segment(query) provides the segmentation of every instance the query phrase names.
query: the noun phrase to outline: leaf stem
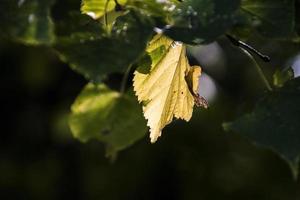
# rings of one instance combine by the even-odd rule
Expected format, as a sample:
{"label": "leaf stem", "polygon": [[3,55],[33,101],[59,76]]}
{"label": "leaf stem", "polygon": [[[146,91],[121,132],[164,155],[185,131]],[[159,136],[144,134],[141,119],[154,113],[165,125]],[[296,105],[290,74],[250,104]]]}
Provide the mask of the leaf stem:
{"label": "leaf stem", "polygon": [[110,0],[107,0],[105,6],[104,13],[105,11],[104,15],[104,19],[105,27],[106,29],[108,25],[108,18],[107,13],[108,5]]}
{"label": "leaf stem", "polygon": [[299,161],[299,157],[296,158],[296,159],[292,161],[292,162],[287,159],[284,158],[284,159],[289,165],[293,174],[293,178],[297,181],[299,176],[299,168],[300,170],[299,166],[300,168]]}
{"label": "leaf stem", "polygon": [[122,96],[125,92],[127,84],[128,79],[132,66],[133,65],[129,65],[124,74],[123,77],[121,84],[120,91],[120,92]]}
{"label": "leaf stem", "polygon": [[122,11],[123,9],[121,5],[119,4],[118,0],[114,0],[115,4],[116,4],[115,9],[115,11]]}
{"label": "leaf stem", "polygon": [[257,62],[252,55],[253,54],[250,54],[248,50],[242,47],[239,47],[252,61],[253,62],[256,69],[260,77],[264,83],[266,87],[269,91],[272,91],[273,90],[270,84],[264,74],[261,68]]}
{"label": "leaf stem", "polygon": [[270,57],[266,55],[265,55],[248,44],[242,41],[236,39],[230,35],[227,34],[226,36],[232,44],[238,47],[242,47],[242,48],[255,54],[259,57],[265,62],[270,62]]}
{"label": "leaf stem", "polygon": [[254,53],[255,54],[265,62],[269,62],[270,61],[270,57],[266,55],[263,54],[251,46],[242,41],[236,39],[230,35],[226,34],[226,36],[233,45],[238,47],[251,59],[254,64],[257,71],[260,77],[264,83],[266,87],[269,91],[271,91],[273,90],[270,84],[264,74],[261,68],[255,59],[250,52]]}

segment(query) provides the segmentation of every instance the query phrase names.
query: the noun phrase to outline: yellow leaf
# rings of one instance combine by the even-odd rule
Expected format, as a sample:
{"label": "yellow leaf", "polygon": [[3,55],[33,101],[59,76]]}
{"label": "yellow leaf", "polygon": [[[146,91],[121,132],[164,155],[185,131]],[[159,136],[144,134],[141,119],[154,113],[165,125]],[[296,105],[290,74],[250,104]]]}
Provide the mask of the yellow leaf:
{"label": "yellow leaf", "polygon": [[198,94],[199,82],[199,78],[201,75],[201,68],[196,66],[193,66],[189,71],[186,77],[187,82],[190,87],[190,89],[194,95],[197,94]]}
{"label": "yellow leaf", "polygon": [[187,81],[191,91],[194,97],[195,103],[198,107],[201,107],[208,108],[208,104],[206,100],[201,96],[200,96],[198,92],[199,88],[199,78],[201,75],[201,68],[196,66],[195,66],[190,69],[186,78]]}
{"label": "yellow leaf", "polygon": [[191,67],[188,62],[186,55],[186,49],[185,45],[179,42],[176,42],[162,35],[156,35],[147,47],[147,52],[151,59],[151,63],[145,61],[139,66],[135,72],[134,81],[134,89],[139,101],[143,103],[143,109],[144,115],[148,122],[147,124],[150,128],[150,134],[151,142],[154,143],[161,134],[162,129],[168,124],[172,122],[173,118],[182,119],[189,121],[192,116],[194,103],[198,96],[198,87],[199,77],[201,73],[201,69],[199,66]]}

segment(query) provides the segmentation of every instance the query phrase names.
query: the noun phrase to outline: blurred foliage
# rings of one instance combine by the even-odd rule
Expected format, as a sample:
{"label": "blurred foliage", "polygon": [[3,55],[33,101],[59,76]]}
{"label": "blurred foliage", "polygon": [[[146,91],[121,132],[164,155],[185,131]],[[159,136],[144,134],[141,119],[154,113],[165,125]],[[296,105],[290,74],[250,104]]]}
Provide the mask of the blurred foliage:
{"label": "blurred foliage", "polygon": [[241,12],[244,13],[247,18],[251,23],[254,28],[261,34],[266,37],[275,38],[282,38],[292,36],[294,32],[295,20],[295,1],[275,0],[267,0],[263,1],[257,0],[243,0],[241,7]]}
{"label": "blurred foliage", "polygon": [[[119,151],[127,147],[145,135],[146,131],[146,123],[142,116],[142,111],[133,95],[128,94],[124,95],[118,92],[110,90],[106,85],[102,84],[98,85],[88,84],[77,98],[75,102],[72,106],[72,114],[70,118],[70,127],[75,137],[84,142],[94,138],[104,142],[106,144],[107,156],[114,157],[117,151]],[[129,120],[123,120],[125,119],[131,119]]]}
{"label": "blurred foliage", "polygon": [[[136,12],[132,11],[116,21],[112,29],[112,33],[110,33],[108,37],[98,24],[98,29],[95,28],[96,31],[87,32],[84,26],[80,27],[83,32],[74,32],[70,35],[60,38],[59,39],[57,44],[55,47],[63,61],[69,62],[73,69],[83,74],[87,78],[99,83],[107,73],[116,72],[124,72],[128,66],[142,54],[146,46],[146,42],[149,38],[151,34],[151,21],[146,21]],[[86,23],[96,23],[94,22],[86,21]]]}
{"label": "blurred foliage", "polygon": [[281,87],[284,86],[284,85],[287,81],[292,80],[295,76],[294,77],[294,72],[292,68],[291,67],[281,70],[276,70],[276,71],[273,76],[273,85],[277,87]]}
{"label": "blurred foliage", "polygon": [[[289,163],[273,150],[255,144],[247,139],[246,135],[256,139],[256,143],[266,144],[294,157],[299,153],[299,132],[299,86],[295,87],[291,83],[299,82],[299,78],[282,83],[282,87],[274,89],[273,93],[266,93],[264,87],[250,61],[237,49],[232,47],[229,41],[222,36],[227,33],[233,33],[238,37],[247,38],[247,42],[271,57],[271,63],[263,63],[258,60],[266,76],[270,81],[276,71],[281,71],[293,65],[292,61],[300,52],[299,38],[300,0],[287,0],[265,1],[247,0],[237,1],[233,4],[224,1],[206,0],[201,1],[187,0],[182,3],[173,1],[167,5],[154,1],[128,0],[116,15],[112,16],[113,11],[107,15],[113,19],[118,16],[116,23],[106,24],[102,17],[95,21],[83,15],[78,14],[82,3],[78,0],[53,1],[37,0],[2,0],[0,4],[0,47],[1,85],[2,95],[0,99],[3,115],[0,146],[0,199],[168,199],[256,199],[260,200],[300,199],[300,183],[296,165],[292,171]],[[86,80],[70,70],[64,62],[68,62],[72,68],[93,82],[105,81],[108,94],[115,93],[120,87],[122,76],[125,69],[143,55],[143,51],[153,32],[154,26],[159,28],[173,38],[190,43],[206,43],[217,40],[222,50],[223,62],[212,65],[203,65],[205,57],[190,57],[191,65],[200,64],[205,72],[214,80],[217,87],[217,98],[212,101],[209,110],[196,110],[190,124],[179,121],[167,127],[164,136],[156,145],[149,145],[148,136],[120,153],[113,164],[102,156],[107,151],[106,146],[93,140],[83,144],[72,138],[68,125],[69,107],[86,84]],[[111,119],[118,117],[124,118],[119,123],[124,132],[130,134],[125,125],[141,112],[128,100],[128,106],[117,109],[120,115],[111,115]],[[222,123],[230,121],[243,122],[243,126],[238,126],[239,135],[222,130]],[[221,17],[214,21],[208,20],[216,18],[219,12],[232,17],[232,21]],[[234,121],[245,113],[252,113],[255,117],[248,121],[243,117]],[[202,46],[203,50],[207,50],[207,57],[216,55],[208,46]],[[247,4],[252,14],[240,10]],[[132,106],[137,110],[132,113],[124,111]],[[138,140],[145,132],[143,127],[140,135],[133,135]],[[259,2],[261,9],[249,5]],[[186,11],[184,15],[178,15],[178,9]],[[208,18],[199,18],[207,10]],[[262,117],[268,124],[257,120]],[[197,14],[191,12],[189,5]],[[143,121],[136,124],[141,127]],[[221,59],[215,56],[214,60]],[[202,7],[199,2],[204,2]]]}
{"label": "blurred foliage", "polygon": [[237,12],[239,8],[240,4],[240,0],[233,0],[229,3],[225,1],[213,0],[187,0],[178,6],[174,11],[174,25],[165,33],[176,40],[194,44],[205,43],[212,42],[218,37],[224,34],[231,27],[237,19]]}
{"label": "blurred foliage", "polygon": [[296,78],[286,83],[284,87],[268,94],[261,100],[259,102],[253,112],[244,116],[232,123],[223,124],[226,130],[231,130],[248,135],[252,139],[258,143],[273,148],[284,155],[287,158],[295,161],[300,151],[300,136],[299,132],[300,128],[299,123],[300,109],[298,105],[300,105],[300,79]]}
{"label": "blurred foliage", "polygon": [[0,36],[6,37],[11,39],[18,40],[27,44],[37,45],[40,44],[51,44],[55,39],[53,22],[50,16],[50,9],[53,3],[53,0],[2,0],[0,4],[0,23],[1,29],[6,31],[1,31]]}
{"label": "blurred foliage", "polygon": [[107,15],[107,13],[112,12],[117,9],[118,6],[120,6],[124,5],[127,1],[128,0],[113,1],[115,0],[102,1],[104,0],[83,0],[82,3],[81,9],[82,13],[89,15],[93,18],[96,19],[101,17],[105,15]]}

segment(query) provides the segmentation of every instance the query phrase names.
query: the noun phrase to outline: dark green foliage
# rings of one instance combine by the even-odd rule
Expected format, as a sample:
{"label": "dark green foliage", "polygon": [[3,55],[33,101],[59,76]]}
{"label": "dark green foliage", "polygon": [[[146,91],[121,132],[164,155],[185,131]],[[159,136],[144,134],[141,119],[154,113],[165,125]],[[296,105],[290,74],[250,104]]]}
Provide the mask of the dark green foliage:
{"label": "dark green foliage", "polygon": [[257,30],[260,34],[266,37],[277,38],[284,38],[293,36],[294,32],[295,20],[295,0],[263,0],[265,1],[257,0],[242,0],[241,11],[242,17],[244,17],[248,20],[249,24],[246,24],[251,26]]}
{"label": "dark green foliage", "polygon": [[[133,0],[123,1],[121,7],[118,4],[118,9],[112,7],[106,15],[101,14],[102,18],[95,20],[88,16],[80,14],[78,10],[73,10],[69,13],[64,13],[63,17],[53,23],[50,11],[53,5],[53,1],[39,0],[3,0],[0,7],[1,27],[5,30],[0,33],[2,37],[28,44],[53,44],[53,48],[64,62],[69,63],[70,67],[94,83],[99,83],[109,74],[117,72],[124,72],[130,65],[134,65],[144,54],[145,47],[153,34],[154,27],[160,27],[164,33],[174,39],[191,44],[207,43],[214,41],[227,32],[232,32],[238,36],[241,32],[243,37],[251,34],[251,30],[255,29],[263,36],[274,38],[286,38],[292,35],[299,30],[299,21],[295,15],[299,15],[298,1],[275,0],[277,1],[237,0],[232,1],[226,0],[188,0],[181,2],[173,0],[166,2]],[[289,71],[277,71],[274,75],[274,85],[280,87],[291,78]],[[252,121],[256,119],[255,123],[259,123],[261,116],[254,115]],[[83,138],[84,133],[80,133],[81,139],[86,140],[90,138]],[[289,119],[291,129],[293,129],[293,121]],[[100,2],[103,8],[105,11],[105,4]],[[89,6],[84,12],[89,13]],[[277,120],[285,120],[285,116]],[[93,120],[87,123],[95,124]],[[284,91],[286,87],[284,87],[279,91]],[[278,129],[278,136],[282,129]],[[132,143],[128,139],[125,143]],[[92,10],[97,9],[92,6]]]}
{"label": "dark green foliage", "polygon": [[296,29],[296,31],[298,35],[298,39],[300,36],[300,0],[296,0],[295,7],[296,11],[296,15],[295,20],[296,18],[296,25],[295,23]]}
{"label": "dark green foliage", "polygon": [[[107,13],[107,25],[103,17],[96,20],[80,13],[81,0],[0,0],[0,68],[2,117],[0,148],[0,199],[57,199],[92,200],[147,199],[260,200],[300,200],[300,184],[299,165],[292,170],[285,158],[294,161],[300,153],[300,78],[294,78],[289,68],[300,51],[300,0],[171,0],[167,2],[154,0],[129,0],[120,7]],[[205,59],[216,55],[211,48],[200,63],[191,59],[191,65],[200,64],[203,69],[215,82],[218,94],[207,110],[195,109],[193,117],[189,123],[183,123],[179,120],[167,127],[163,136],[156,144],[150,145],[145,121],[142,116],[142,110],[131,90],[133,76],[130,72],[127,84],[120,87],[130,88],[122,93],[118,91],[126,69],[131,65],[135,66],[143,64],[149,67],[152,61],[144,51],[147,44],[154,34],[152,30],[161,31],[174,39],[191,44],[207,43],[217,41],[223,49],[224,58],[214,65],[206,65]],[[230,45],[229,41],[223,37],[227,32],[244,41],[271,57],[271,63],[263,63],[263,71],[269,80],[274,77],[273,92],[266,92],[252,64]],[[102,154],[114,158],[119,153],[118,159],[112,164]],[[221,125],[225,121],[230,121],[223,126],[231,132],[225,132]],[[276,71],[278,65],[287,70]],[[101,82],[106,76],[112,79]],[[78,74],[69,69],[67,64]]]}
{"label": "dark green foliage", "polygon": [[50,16],[50,10],[54,0],[1,0],[0,5],[0,25],[1,29],[0,36],[13,40],[17,40],[23,43],[28,44],[34,45],[43,44],[49,44],[53,43],[55,39],[54,32],[54,26],[52,20]]}
{"label": "dark green foliage", "polygon": [[198,0],[186,0],[176,8],[172,17],[174,18],[174,24],[171,28],[166,31],[166,34],[173,38],[173,39],[193,44],[206,43],[216,40],[219,36],[223,35],[226,31],[232,27],[236,20],[236,14],[240,4],[240,0]]}
{"label": "dark green foliage", "polygon": [[[99,28],[94,31],[88,32],[86,31],[84,26],[80,26],[79,31],[71,33],[71,35],[59,38],[57,43],[55,46],[62,60],[68,62],[73,69],[83,74],[86,78],[95,82],[100,82],[107,73],[118,72],[124,72],[126,68],[142,55],[149,37],[152,35],[152,22],[145,17],[141,16],[138,12],[132,11],[131,12],[118,18],[112,28],[112,32],[108,33],[98,24]],[[89,23],[97,23],[87,21],[86,25]]]}
{"label": "dark green foliage", "polygon": [[231,130],[245,135],[257,143],[272,148],[291,160],[295,160],[300,153],[300,133],[299,135],[300,125],[300,78],[297,78],[286,83],[284,87],[274,91],[274,92],[267,94],[257,104],[252,113],[245,115],[231,123],[224,124],[224,128],[227,130]]}

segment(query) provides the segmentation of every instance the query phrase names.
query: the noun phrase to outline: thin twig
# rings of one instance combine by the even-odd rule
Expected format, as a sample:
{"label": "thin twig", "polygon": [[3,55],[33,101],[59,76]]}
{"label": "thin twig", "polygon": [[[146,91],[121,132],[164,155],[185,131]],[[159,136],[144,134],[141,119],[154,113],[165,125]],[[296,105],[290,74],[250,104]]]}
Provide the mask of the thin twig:
{"label": "thin twig", "polygon": [[115,9],[115,11],[122,11],[123,9],[121,5],[119,4],[118,0],[114,0],[115,4],[116,4]]}
{"label": "thin twig", "polygon": [[123,76],[123,78],[121,83],[120,92],[122,96],[125,92],[127,84],[128,79],[132,66],[131,64],[126,70]]}
{"label": "thin twig", "polygon": [[242,41],[238,40],[233,37],[229,35],[226,35],[226,36],[230,41],[232,44],[238,47],[242,47],[242,48],[247,50],[255,54],[259,57],[265,62],[270,62],[270,57],[266,55],[263,54],[248,44]]}
{"label": "thin twig", "polygon": [[105,11],[104,16],[104,20],[105,26],[107,29],[108,23],[108,18],[107,13],[108,5],[110,0],[107,0],[105,6],[105,8],[104,13]]}
{"label": "thin twig", "polygon": [[253,54],[250,54],[248,50],[243,48],[244,47],[239,47],[252,61],[253,62],[256,69],[260,77],[264,83],[266,87],[269,91],[272,91],[273,90],[270,84],[264,74],[261,68],[257,62],[252,55]]}

